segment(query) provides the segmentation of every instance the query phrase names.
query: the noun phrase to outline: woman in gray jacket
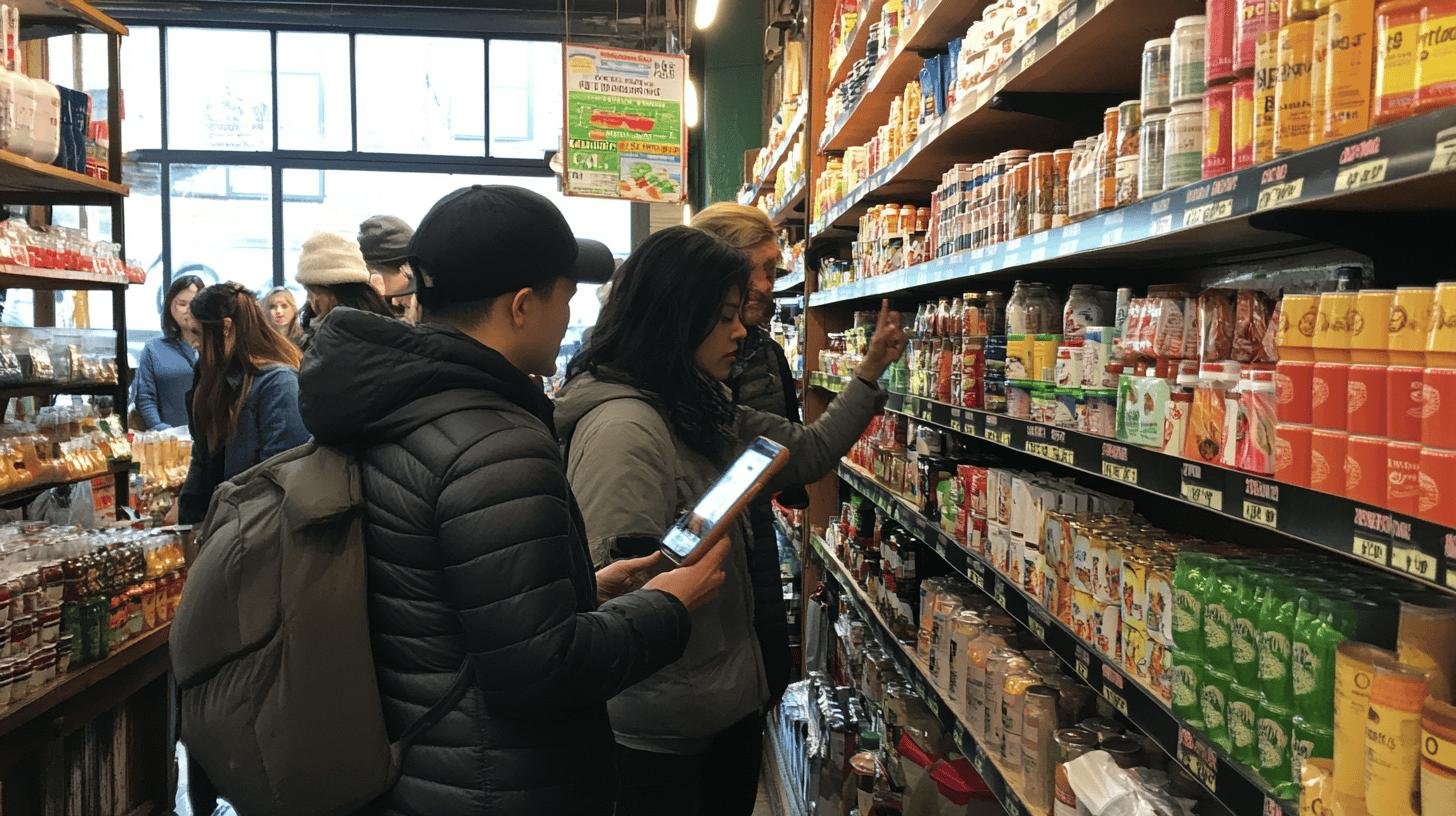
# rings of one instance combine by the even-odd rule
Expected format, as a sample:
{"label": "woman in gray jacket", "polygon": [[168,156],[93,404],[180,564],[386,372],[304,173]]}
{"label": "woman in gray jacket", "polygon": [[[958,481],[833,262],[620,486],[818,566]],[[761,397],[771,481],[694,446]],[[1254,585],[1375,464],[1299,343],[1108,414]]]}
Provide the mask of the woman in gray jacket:
{"label": "woman in gray jacket", "polygon": [[[595,565],[654,552],[663,533],[704,493],[749,441],[762,434],[788,447],[791,457],[777,484],[805,484],[829,473],[885,402],[877,379],[904,350],[905,334],[886,304],[858,376],[817,421],[807,426],[734,404],[725,384],[745,330],[739,319],[749,269],[746,256],[707,233],[685,226],[654,233],[615,273],[612,293],[586,346],[568,367],[568,381],[557,401],[556,422],[567,449],[567,473],[582,510]],[[617,815],[746,816],[753,810],[759,770],[763,710],[769,693],[753,624],[753,597],[745,552],[752,531],[741,517],[731,531],[734,550],[725,564],[726,580],[717,598],[694,613],[692,634],[682,658],[614,698],[608,705],[617,743]]]}

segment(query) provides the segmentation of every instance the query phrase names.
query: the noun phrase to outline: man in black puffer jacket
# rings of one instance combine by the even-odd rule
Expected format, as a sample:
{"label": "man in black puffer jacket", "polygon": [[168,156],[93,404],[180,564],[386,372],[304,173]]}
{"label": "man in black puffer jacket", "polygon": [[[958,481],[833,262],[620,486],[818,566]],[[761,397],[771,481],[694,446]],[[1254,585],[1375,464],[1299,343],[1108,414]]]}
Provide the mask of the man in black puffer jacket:
{"label": "man in black puffer jacket", "polygon": [[693,567],[659,573],[655,557],[593,573],[581,516],[564,475],[549,402],[527,375],[552,375],[577,280],[601,280],[613,270],[610,251],[596,242],[578,242],[555,206],[538,194],[511,187],[473,187],[445,196],[423,220],[410,246],[425,323],[419,326],[342,308],[321,325],[301,374],[300,405],[306,426],[320,444],[344,446],[360,456],[365,500],[371,630],[379,688],[393,739],[443,696],[464,661],[474,670],[474,687],[404,755],[402,779],[380,804],[379,813],[415,816],[604,816],[612,811],[612,735],[605,704],[616,693],[680,658],[690,632],[689,610],[708,600],[722,582],[727,540]]}

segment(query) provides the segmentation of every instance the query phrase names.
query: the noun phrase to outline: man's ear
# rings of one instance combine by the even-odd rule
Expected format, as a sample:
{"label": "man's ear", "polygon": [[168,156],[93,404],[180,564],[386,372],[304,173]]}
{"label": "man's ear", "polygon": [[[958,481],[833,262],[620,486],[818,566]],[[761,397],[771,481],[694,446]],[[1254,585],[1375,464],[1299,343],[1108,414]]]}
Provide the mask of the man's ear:
{"label": "man's ear", "polygon": [[519,327],[523,326],[526,318],[527,304],[533,294],[533,290],[529,288],[523,288],[515,292],[510,301],[510,312],[513,325]]}

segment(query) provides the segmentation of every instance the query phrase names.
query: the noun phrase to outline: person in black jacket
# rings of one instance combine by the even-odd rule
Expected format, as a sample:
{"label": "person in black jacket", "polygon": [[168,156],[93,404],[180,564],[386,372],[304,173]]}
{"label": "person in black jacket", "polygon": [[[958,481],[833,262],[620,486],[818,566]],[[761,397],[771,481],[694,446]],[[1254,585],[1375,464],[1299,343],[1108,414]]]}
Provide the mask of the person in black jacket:
{"label": "person in black jacket", "polygon": [[[750,271],[741,317],[747,332],[728,381],[737,404],[800,422],[800,407],[794,379],[784,351],[764,327],[774,312],[773,286],[781,263],[781,250],[771,221],[761,209],[725,201],[705,208],[692,220],[692,226],[707,231],[749,257]],[[792,670],[787,612],[783,597],[777,534],[771,496],[763,496],[750,505],[749,516],[754,534],[748,560],[754,593],[754,622],[770,692],[770,705],[776,705],[788,684]],[[802,486],[793,486],[779,493],[778,500],[788,506],[807,507],[807,498]]]}
{"label": "person in black jacket", "polygon": [[598,280],[612,272],[611,253],[599,242],[578,242],[558,210],[540,194],[513,187],[477,186],[450,193],[426,215],[409,246],[424,322],[418,326],[347,308],[337,309],[320,325],[301,375],[301,408],[306,425],[320,444],[347,446],[360,457],[366,503],[365,536],[369,560],[370,621],[379,688],[393,739],[443,694],[466,659],[475,673],[471,692],[404,755],[402,777],[380,806],[383,813],[416,816],[606,816],[613,809],[612,736],[605,701],[680,657],[691,632],[689,612],[711,598],[723,581],[727,540],[691,567],[662,572],[658,555],[606,567],[594,575],[580,512],[566,480],[549,402],[528,375],[551,376],[577,280]]}

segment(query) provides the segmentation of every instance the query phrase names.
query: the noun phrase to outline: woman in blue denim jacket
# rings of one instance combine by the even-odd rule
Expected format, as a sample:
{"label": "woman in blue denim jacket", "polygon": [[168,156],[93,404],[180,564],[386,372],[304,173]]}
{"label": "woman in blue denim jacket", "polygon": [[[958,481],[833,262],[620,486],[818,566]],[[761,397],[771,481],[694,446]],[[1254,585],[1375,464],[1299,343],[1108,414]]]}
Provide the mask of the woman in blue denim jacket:
{"label": "woman in blue denim jacket", "polygon": [[188,424],[187,395],[192,387],[197,355],[196,347],[200,342],[199,329],[190,312],[190,303],[206,284],[199,276],[187,275],[174,280],[166,293],[161,318],[163,336],[149,341],[144,346],[132,385],[131,399],[139,417],[141,430],[158,431]]}

